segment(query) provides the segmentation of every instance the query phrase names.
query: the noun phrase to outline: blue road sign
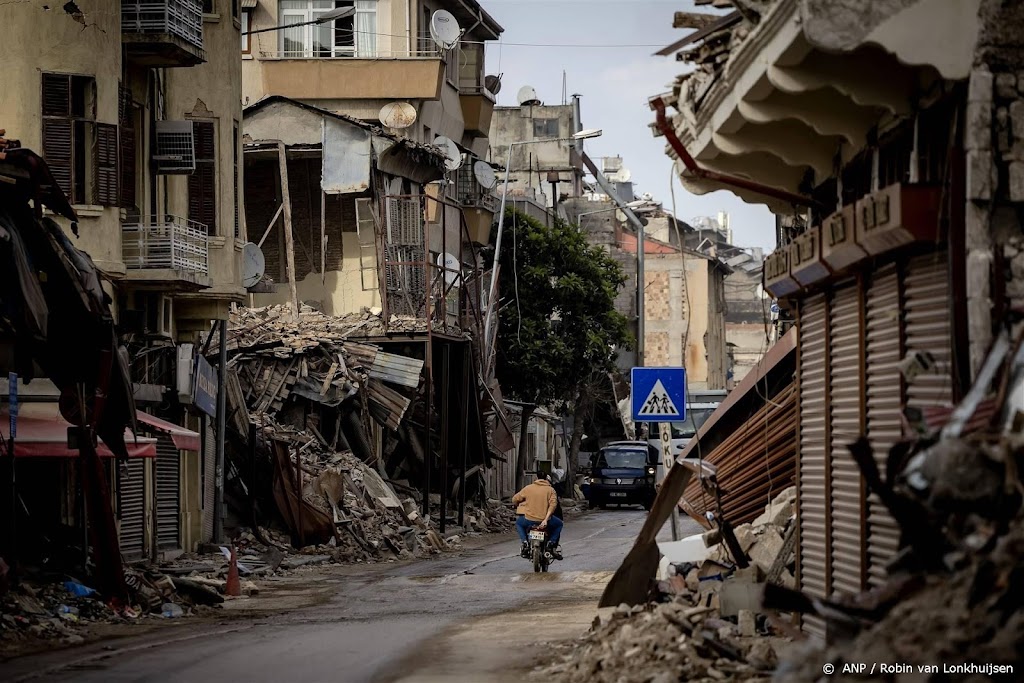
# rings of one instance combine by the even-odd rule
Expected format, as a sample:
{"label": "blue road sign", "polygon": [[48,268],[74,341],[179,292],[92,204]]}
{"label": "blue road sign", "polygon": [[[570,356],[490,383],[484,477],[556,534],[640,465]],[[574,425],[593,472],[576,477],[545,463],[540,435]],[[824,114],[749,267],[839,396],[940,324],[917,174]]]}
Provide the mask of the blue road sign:
{"label": "blue road sign", "polygon": [[685,369],[681,367],[634,367],[631,371],[631,395],[632,419],[636,422],[681,422],[685,420],[686,389],[686,380]]}
{"label": "blue road sign", "polygon": [[196,358],[193,388],[193,400],[196,407],[211,417],[216,417],[218,382],[218,373],[206,360],[202,355],[197,355]]}

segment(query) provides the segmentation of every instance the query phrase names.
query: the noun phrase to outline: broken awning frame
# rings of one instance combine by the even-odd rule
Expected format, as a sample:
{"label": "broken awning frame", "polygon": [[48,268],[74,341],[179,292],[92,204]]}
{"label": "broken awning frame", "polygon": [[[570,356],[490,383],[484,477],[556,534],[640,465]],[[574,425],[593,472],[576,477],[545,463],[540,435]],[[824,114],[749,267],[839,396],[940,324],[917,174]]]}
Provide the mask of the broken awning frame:
{"label": "broken awning frame", "polygon": [[[67,447],[68,428],[73,426],[62,418],[55,409],[52,415],[21,414],[17,419],[17,431],[14,452],[15,457],[79,457],[79,450]],[[129,429],[125,431],[125,442],[129,458],[147,458],[156,457],[156,439],[145,437],[137,437]],[[97,445],[97,454],[102,457],[113,457],[114,455],[100,439]],[[5,407],[0,410],[0,424],[7,425],[9,420],[9,409]]]}
{"label": "broken awning frame", "polygon": [[144,427],[160,432],[169,436],[178,450],[201,451],[201,441],[199,433],[140,411],[137,415],[137,419]]}

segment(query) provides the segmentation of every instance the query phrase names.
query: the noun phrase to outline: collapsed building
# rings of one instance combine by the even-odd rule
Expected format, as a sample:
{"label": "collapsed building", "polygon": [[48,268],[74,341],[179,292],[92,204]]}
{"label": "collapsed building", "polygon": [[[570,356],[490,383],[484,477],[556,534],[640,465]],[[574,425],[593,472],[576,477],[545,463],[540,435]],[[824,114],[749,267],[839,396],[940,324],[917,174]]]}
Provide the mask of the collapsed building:
{"label": "collapsed building", "polygon": [[[983,425],[1004,407],[981,372],[990,349],[998,350],[999,330],[1015,324],[1021,289],[1017,263],[1022,230],[1019,222],[1021,113],[1019,6],[996,2],[941,3],[922,1],[848,9],[834,2],[780,0],[760,3],[736,2],[734,12],[721,16],[677,13],[676,25],[697,30],[662,51],[696,67],[676,80],[674,91],[651,98],[655,135],[663,136],[685,187],[698,194],[726,188],[748,201],[764,204],[779,216],[778,246],[764,264],[764,287],[796,323],[790,342],[780,342],[770,364],[788,363],[789,375],[766,394],[760,381],[742,385],[698,435],[688,455],[709,454],[734,431],[760,433],[758,448],[747,449],[731,476],[719,469],[724,507],[741,516],[767,502],[763,482],[788,470],[797,488],[796,583],[815,600],[828,600],[890,586],[909,541],[907,519],[896,519],[885,493],[902,461],[889,462],[889,478],[883,486],[847,448],[863,436],[878,467],[886,468],[887,454],[909,440],[935,437],[976,382],[982,402],[970,401],[966,416]],[[818,639],[838,637],[843,627],[812,610],[801,619],[802,629]],[[764,413],[735,408],[747,395]],[[700,518],[693,491],[682,500]]]}

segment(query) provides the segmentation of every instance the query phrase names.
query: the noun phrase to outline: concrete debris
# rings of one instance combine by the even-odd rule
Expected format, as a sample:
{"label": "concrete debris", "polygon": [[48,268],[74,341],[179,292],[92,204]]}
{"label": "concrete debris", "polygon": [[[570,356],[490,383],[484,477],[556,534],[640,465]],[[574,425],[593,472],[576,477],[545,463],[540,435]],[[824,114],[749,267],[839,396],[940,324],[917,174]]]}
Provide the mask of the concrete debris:
{"label": "concrete debris", "polygon": [[751,567],[738,569],[725,544],[717,543],[705,561],[668,564],[668,575],[658,582],[653,595],[656,602],[632,607],[623,604],[596,620],[592,629],[582,642],[564,646],[552,663],[537,668],[534,677],[564,683],[650,683],[654,681],[769,681],[778,658],[776,648],[788,643],[786,616],[761,614],[765,578],[774,565],[782,563],[783,569],[776,580],[780,585],[793,580],[792,549],[783,540],[795,523],[794,510],[795,488],[781,492],[768,505],[756,524],[744,524],[736,529],[737,540],[752,559]]}

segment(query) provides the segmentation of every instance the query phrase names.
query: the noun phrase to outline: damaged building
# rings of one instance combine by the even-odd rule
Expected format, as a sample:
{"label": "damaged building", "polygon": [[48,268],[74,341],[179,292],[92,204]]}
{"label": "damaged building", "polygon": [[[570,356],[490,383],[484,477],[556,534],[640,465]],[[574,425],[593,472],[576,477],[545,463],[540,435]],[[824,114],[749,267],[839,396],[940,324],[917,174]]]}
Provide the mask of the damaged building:
{"label": "damaged building", "polygon": [[[240,3],[175,0],[160,3],[79,1],[65,4],[16,3],[0,7],[0,22],[20,39],[3,43],[6,97],[0,103],[0,127],[46,161],[57,192],[64,195],[72,210],[53,214],[71,243],[94,263],[119,339],[124,342],[137,413],[126,459],[107,459],[105,467],[123,557],[130,561],[172,556],[211,540],[215,529],[216,371],[196,354],[215,320],[227,320],[229,305],[243,301],[240,258],[246,232],[240,209],[241,173],[241,69],[238,58]],[[18,521],[42,540],[67,548],[84,548],[77,448],[67,445],[68,417],[59,378],[21,368],[9,389],[20,398],[19,486],[27,518]],[[202,390],[191,368],[204,366]]]}
{"label": "damaged building", "polygon": [[[1022,18],[1019,6],[996,2],[905,2],[848,9],[840,3],[782,0],[739,4],[732,13],[698,22],[685,13],[678,25],[700,28],[663,51],[695,66],[676,81],[673,91],[651,98],[655,133],[664,137],[685,188],[697,193],[726,189],[748,201],[765,204],[780,217],[779,245],[764,263],[764,287],[796,321],[791,424],[798,512],[797,583],[809,595],[825,598],[882,586],[903,545],[891,511],[870,491],[847,447],[864,434],[880,465],[896,443],[941,427],[975,380],[1000,325],[1019,303],[1020,179],[1019,147],[1022,138],[1019,34]],[[802,627],[820,638],[830,635],[820,616],[806,616]]]}

